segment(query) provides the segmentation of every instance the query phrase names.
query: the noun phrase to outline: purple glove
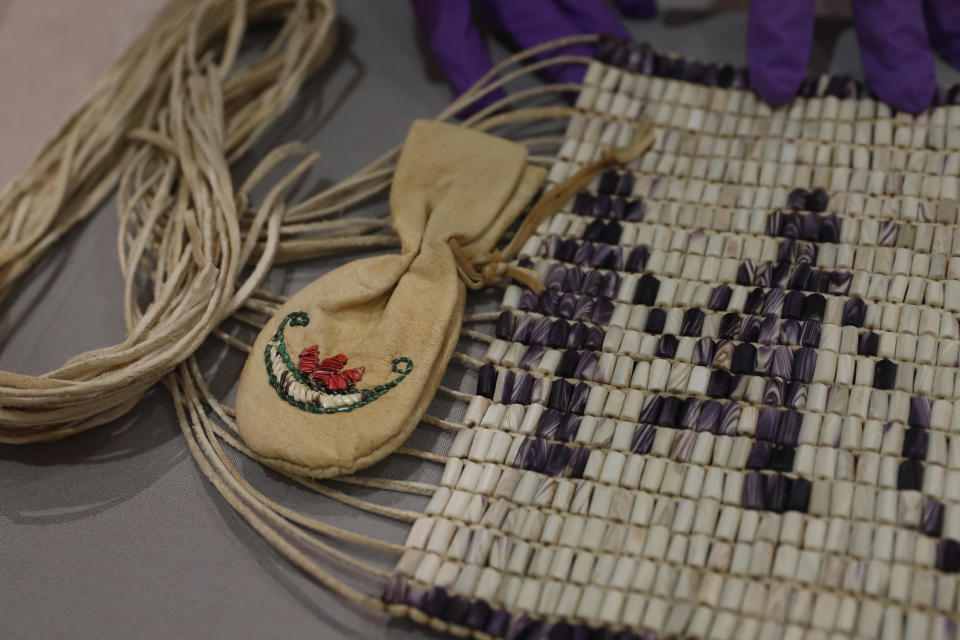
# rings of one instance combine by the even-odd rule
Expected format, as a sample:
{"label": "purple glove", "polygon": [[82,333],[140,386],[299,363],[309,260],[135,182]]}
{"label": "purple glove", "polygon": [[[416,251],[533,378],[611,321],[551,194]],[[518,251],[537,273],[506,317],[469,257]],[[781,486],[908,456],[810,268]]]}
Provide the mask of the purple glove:
{"label": "purple glove", "polygon": [[[852,13],[863,64],[872,91],[881,99],[897,109],[914,113],[930,107],[936,88],[932,47],[952,64],[960,68],[960,3],[955,0],[852,0]],[[752,88],[774,107],[785,104],[793,98],[802,81],[809,58],[813,38],[814,0],[793,0],[786,2],[771,0],[752,0],[747,39],[748,66]]]}
{"label": "purple glove", "polygon": [[[441,68],[459,96],[493,67],[492,61],[471,16],[471,3],[483,11],[495,27],[505,33],[516,47],[523,49],[557,38],[574,35],[595,33],[610,35],[630,41],[630,35],[603,0],[477,0],[474,4],[467,0],[412,0],[417,22]],[[581,65],[559,65],[545,68],[543,74],[550,83],[580,82],[586,69]],[[618,0],[622,11],[633,17],[650,17],[656,13],[655,0]],[[469,111],[474,111],[506,96],[499,88],[472,105]],[[577,45],[562,50],[563,54],[592,56],[594,47],[590,45]],[[547,55],[555,55],[559,51],[551,51]]]}

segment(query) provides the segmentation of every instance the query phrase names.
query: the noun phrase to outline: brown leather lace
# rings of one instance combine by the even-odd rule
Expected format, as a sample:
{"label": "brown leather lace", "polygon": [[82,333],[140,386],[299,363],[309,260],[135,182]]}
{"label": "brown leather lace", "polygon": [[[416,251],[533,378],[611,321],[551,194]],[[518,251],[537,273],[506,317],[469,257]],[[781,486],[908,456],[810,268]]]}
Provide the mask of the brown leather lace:
{"label": "brown leather lace", "polygon": [[478,259],[473,258],[467,254],[455,239],[451,238],[448,242],[455,256],[459,275],[469,289],[476,290],[496,285],[508,278],[521,283],[539,294],[545,289],[535,270],[509,264],[516,256],[525,243],[545,219],[557,211],[571,198],[588,184],[597,173],[610,167],[631,162],[653,144],[652,122],[645,115],[638,124],[636,134],[632,143],[625,147],[604,149],[599,159],[579,170],[574,174],[542,195],[523,220],[514,236],[503,250],[494,249]]}

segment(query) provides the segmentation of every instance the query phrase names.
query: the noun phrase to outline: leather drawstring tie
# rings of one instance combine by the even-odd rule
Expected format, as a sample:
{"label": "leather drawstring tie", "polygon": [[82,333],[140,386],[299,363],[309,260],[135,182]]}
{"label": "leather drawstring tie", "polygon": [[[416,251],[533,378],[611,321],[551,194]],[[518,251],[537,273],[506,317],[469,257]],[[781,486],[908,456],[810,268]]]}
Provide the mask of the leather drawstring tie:
{"label": "leather drawstring tie", "polygon": [[629,146],[617,148],[605,148],[598,160],[584,167],[561,183],[553,187],[538,200],[523,220],[515,235],[503,250],[494,249],[478,259],[471,258],[454,238],[449,239],[448,243],[457,261],[458,273],[469,289],[477,290],[496,285],[509,278],[519,282],[539,294],[546,290],[535,270],[509,264],[544,220],[557,211],[591,181],[597,173],[613,166],[627,164],[642,154],[655,140],[650,119],[645,116],[639,122],[634,140]]}

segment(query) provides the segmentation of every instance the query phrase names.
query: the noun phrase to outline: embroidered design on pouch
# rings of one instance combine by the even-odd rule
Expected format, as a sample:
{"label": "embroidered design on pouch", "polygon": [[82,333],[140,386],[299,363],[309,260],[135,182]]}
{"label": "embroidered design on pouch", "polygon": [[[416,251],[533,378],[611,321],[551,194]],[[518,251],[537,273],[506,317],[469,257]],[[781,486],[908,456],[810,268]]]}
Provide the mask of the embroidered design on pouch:
{"label": "embroidered design on pouch", "polygon": [[348,359],[346,355],[340,354],[319,360],[316,345],[301,350],[296,367],[292,362],[286,348],[284,332],[288,324],[294,327],[303,327],[309,325],[309,317],[306,312],[296,311],[286,316],[265,348],[265,364],[270,384],[281,398],[293,406],[312,413],[334,413],[350,411],[367,405],[385,394],[397,385],[412,371],[413,363],[408,357],[399,357],[393,360],[391,370],[399,375],[389,382],[369,388],[357,388],[356,383],[360,382],[365,372],[365,367],[345,369]]}

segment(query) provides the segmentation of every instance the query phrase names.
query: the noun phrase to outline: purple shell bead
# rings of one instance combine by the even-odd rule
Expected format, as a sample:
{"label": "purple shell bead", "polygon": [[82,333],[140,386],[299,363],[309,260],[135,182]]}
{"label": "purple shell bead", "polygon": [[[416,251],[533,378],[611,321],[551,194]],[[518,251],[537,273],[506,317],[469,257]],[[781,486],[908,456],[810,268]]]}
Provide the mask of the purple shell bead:
{"label": "purple shell bead", "polygon": [[566,273],[567,269],[561,264],[554,264],[550,269],[543,283],[548,289],[563,289],[566,278]]}
{"label": "purple shell bead", "polygon": [[584,412],[591,387],[585,383],[580,383],[573,390],[567,409],[572,414],[581,414]]}
{"label": "purple shell bead", "polygon": [[543,347],[536,345],[531,345],[526,351],[522,357],[518,368],[529,370],[534,368],[539,365],[544,353]]}
{"label": "purple shell bead", "polygon": [[599,295],[609,299],[616,296],[620,284],[619,275],[615,272],[611,271],[604,274],[601,281],[599,289]]}
{"label": "purple shell bead", "polygon": [[603,273],[595,270],[590,270],[586,275],[583,280],[580,290],[581,293],[591,296],[597,296],[599,293],[602,285]]}
{"label": "purple shell bead", "polygon": [[598,325],[605,325],[609,323],[614,309],[614,304],[609,298],[601,297],[596,300],[593,312],[590,317],[590,321]]}
{"label": "purple shell bead", "polygon": [[801,237],[802,225],[802,215],[796,212],[790,212],[783,215],[782,221],[780,227],[780,235],[789,238],[797,239],[797,238]]}
{"label": "purple shell bead", "polygon": [[512,404],[529,404],[533,385],[533,376],[528,373],[524,372],[517,374],[514,380],[514,386],[510,401]]}
{"label": "purple shell bead", "polygon": [[920,528],[926,535],[937,537],[941,535],[943,519],[943,504],[938,500],[931,497],[925,498],[922,512]]}
{"label": "purple shell bead", "polygon": [[804,409],[806,405],[807,391],[807,386],[804,382],[794,381],[787,385],[784,402],[785,406],[800,411]]}
{"label": "purple shell bead", "polygon": [[781,227],[783,222],[783,213],[779,209],[770,213],[767,218],[764,231],[767,236],[780,236]]}
{"label": "purple shell bead", "polygon": [[535,311],[537,307],[538,297],[532,290],[525,290],[522,295],[518,307],[521,311]]}
{"label": "purple shell bead", "polygon": [[760,340],[761,318],[755,315],[743,316],[740,332],[740,340],[748,342],[759,342]]}
{"label": "purple shell bead", "polygon": [[806,206],[807,209],[814,212],[822,212],[826,210],[829,200],[829,196],[825,190],[821,188],[817,188],[811,191],[807,199]]}
{"label": "purple shell bead", "polygon": [[840,236],[842,224],[839,218],[835,215],[823,216],[821,221],[820,234],[818,238],[819,242],[834,243],[838,242]]}
{"label": "purple shell bead", "polygon": [[512,339],[517,342],[528,343],[530,340],[534,325],[536,324],[537,318],[529,315],[520,315],[513,330],[513,335]]}
{"label": "purple shell bead", "polygon": [[695,364],[702,366],[709,366],[713,359],[715,348],[715,344],[713,339],[709,337],[704,337],[697,341],[694,351],[693,359]]}
{"label": "purple shell bead", "polygon": [[673,359],[675,356],[679,342],[677,337],[671,334],[664,334],[661,337],[656,350],[656,356],[660,358]]}
{"label": "purple shell bead", "polygon": [[642,408],[639,418],[639,422],[644,423],[656,423],[659,418],[661,408],[663,401],[662,397],[658,395],[650,395],[647,399]]}
{"label": "purple shell bead", "polygon": [[785,379],[790,379],[793,367],[793,352],[788,346],[780,346],[775,349],[770,369],[770,375]]}
{"label": "purple shell bead", "polygon": [[910,405],[908,423],[912,427],[928,428],[930,424],[931,410],[931,403],[930,399],[922,396],[913,396],[910,400]]}
{"label": "purple shell bead", "polygon": [[573,630],[570,624],[564,621],[560,621],[552,625],[547,636],[547,640],[571,640]]}
{"label": "purple shell bead", "polygon": [[709,431],[715,433],[719,430],[722,406],[717,400],[709,400],[702,403],[696,430],[699,431]]}
{"label": "purple shell bead", "polygon": [[806,203],[809,193],[807,190],[801,188],[797,188],[792,190],[788,197],[787,204],[788,209],[801,210],[806,208]]}
{"label": "purple shell bead", "polygon": [[[748,285],[752,284],[759,287],[770,287],[773,280],[773,266],[769,263],[762,263],[755,266],[749,260],[741,266],[742,276],[738,272],[738,284]],[[751,279],[751,269],[753,270]]]}
{"label": "purple shell bead", "polygon": [[573,318],[575,312],[577,297],[572,293],[565,293],[561,298],[557,306],[556,315],[559,317],[569,319]]}
{"label": "purple shell bead", "polygon": [[580,265],[589,264],[594,254],[594,245],[589,242],[582,242],[579,246],[572,260],[575,264]]}
{"label": "purple shell bead", "polygon": [[507,370],[500,373],[501,384],[498,397],[495,389],[495,399],[494,400],[501,403],[508,403],[512,395],[515,376],[515,372]]}
{"label": "purple shell bead", "polygon": [[488,634],[495,637],[502,637],[506,632],[511,616],[506,610],[493,610],[489,617],[483,630]]}
{"label": "purple shell bead", "polygon": [[557,348],[563,348],[566,344],[570,329],[570,325],[564,319],[560,319],[553,322],[550,327],[547,343],[550,347]]}
{"label": "purple shell bead", "polygon": [[764,291],[759,288],[755,288],[749,293],[744,304],[744,312],[748,314],[758,314],[761,308],[765,297]]}
{"label": "purple shell bead", "polygon": [[806,347],[797,350],[793,355],[793,366],[791,378],[798,381],[805,382],[811,382],[816,363],[816,349]]}
{"label": "purple shell bead", "polygon": [[926,429],[920,428],[911,428],[905,431],[901,454],[903,457],[921,460],[925,458],[929,441],[929,435]]}
{"label": "purple shell bead", "polygon": [[560,423],[555,436],[557,440],[568,442],[573,441],[578,431],[580,423],[580,416],[574,413],[567,413],[562,416]]}
{"label": "purple shell bead", "polygon": [[593,209],[594,197],[590,193],[582,192],[576,195],[572,209],[572,212],[578,215],[589,215]]}
{"label": "purple shell bead", "polygon": [[796,241],[792,239],[787,239],[780,242],[777,249],[777,258],[778,262],[793,262],[796,255]]}
{"label": "purple shell bead", "polygon": [[759,440],[754,443],[747,460],[746,465],[746,469],[763,469],[768,467],[773,446],[769,441]]}
{"label": "purple shell bead", "polygon": [[[774,286],[781,288],[785,287],[792,288],[798,288],[796,287],[788,287],[792,266],[790,263],[782,262],[772,265],[771,284]],[[805,274],[801,281],[801,287],[806,279]]]}
{"label": "purple shell bead", "polygon": [[613,255],[613,249],[610,244],[600,243],[593,247],[592,255],[590,257],[588,261],[590,267],[595,268],[608,268]]}
{"label": "purple shell bead", "polygon": [[454,596],[449,599],[447,606],[443,612],[441,612],[440,617],[449,623],[454,624],[461,625],[467,616],[471,606],[470,600],[462,596]]}
{"label": "purple shell bead", "polygon": [[552,383],[550,379],[538,377],[535,377],[532,388],[530,402],[532,403],[545,404],[548,398]]}
{"label": "purple shell bead", "polygon": [[564,475],[576,478],[581,478],[591,451],[585,447],[576,447],[571,455],[567,470]]}
{"label": "purple shell bead", "polygon": [[550,444],[544,471],[548,476],[561,476],[568,465],[573,452],[570,448],[561,444]]}
{"label": "purple shell bead", "polygon": [[741,316],[733,311],[722,315],[718,330],[718,337],[722,339],[736,339],[740,332]]}
{"label": "purple shell bead", "polygon": [[539,437],[550,440],[556,439],[557,432],[559,428],[563,414],[559,411],[551,408],[544,411],[537,426],[536,435]]}
{"label": "purple shell bead", "polygon": [[742,507],[749,509],[764,509],[765,482],[762,474],[758,472],[751,472],[746,475],[742,497]]}
{"label": "purple shell bead", "polygon": [[679,421],[679,416],[682,406],[683,401],[677,397],[666,397],[663,402],[657,422],[658,426],[676,427]]}
{"label": "purple shell bead", "polygon": [[778,339],[779,344],[783,345],[794,346],[799,343],[800,329],[800,323],[794,319],[788,319],[781,324]]}
{"label": "purple shell bead", "polygon": [[576,301],[573,312],[572,319],[575,320],[585,320],[589,321],[592,315],[595,304],[594,299],[588,296],[580,296]]}
{"label": "purple shell bead", "polygon": [[388,579],[384,587],[382,599],[386,604],[406,604],[405,596],[407,584],[405,576],[401,574],[393,574]]}
{"label": "purple shell bead", "polygon": [[741,408],[739,404],[732,402],[724,405],[721,411],[719,429],[715,432],[721,435],[728,435],[732,436],[737,434],[737,430],[741,413]]}
{"label": "purple shell bead", "polygon": [[572,349],[582,349],[585,342],[588,330],[587,326],[581,323],[573,323],[568,335],[566,347]]}
{"label": "purple shell bead", "polygon": [[712,292],[708,304],[708,308],[711,310],[719,311],[727,309],[732,293],[732,288],[725,284],[720,284],[715,287]]}
{"label": "purple shell bead", "polygon": [[766,380],[762,401],[765,404],[779,406],[783,403],[785,392],[785,386],[782,379],[770,378]]}
{"label": "purple shell bead", "polygon": [[649,248],[645,245],[638,245],[632,249],[628,256],[625,268],[627,271],[634,272],[643,272],[649,258]]}
{"label": "purple shell bead", "polygon": [[759,336],[758,343],[765,345],[772,345],[776,343],[779,332],[779,323],[776,317],[772,315],[767,315],[763,320],[759,329]]}
{"label": "purple shell bead", "polygon": [[790,492],[786,507],[789,510],[807,512],[808,508],[812,484],[809,480],[802,478],[794,478],[790,484]]}
{"label": "purple shell bead", "polygon": [[496,322],[495,330],[495,334],[498,339],[507,340],[511,340],[513,333],[513,316],[511,312],[507,311],[503,311],[499,315]]}
{"label": "purple shell bead", "polygon": [[817,241],[819,238],[820,232],[822,225],[822,217],[815,213],[811,213],[803,217],[801,227],[800,235],[804,240]]}
{"label": "purple shell bead", "polygon": [[681,324],[680,335],[690,337],[697,337],[701,334],[703,326],[705,314],[702,310],[695,308],[686,309]]}
{"label": "purple shell bead", "polygon": [[822,321],[824,316],[826,305],[826,300],[824,296],[818,293],[807,295],[804,302],[802,317],[805,321],[814,320],[818,322]]}
{"label": "purple shell bead", "polygon": [[641,454],[649,453],[652,448],[656,433],[656,427],[650,424],[640,424],[635,431],[631,445],[631,449],[634,453]]}
{"label": "purple shell bead", "polygon": [[[795,410],[785,410],[780,420],[780,427],[776,434],[775,443],[792,447],[796,445],[798,440],[803,417],[799,411]],[[834,446],[839,446],[839,441]]]}
{"label": "purple shell bead", "polygon": [[450,598],[445,589],[439,586],[435,586],[427,591],[424,596],[421,608],[424,612],[434,617],[442,618],[448,606]]}
{"label": "purple shell bead", "polygon": [[756,439],[774,441],[779,425],[781,411],[775,407],[768,407],[761,408],[759,414],[755,433]]}
{"label": "purple shell bead", "polygon": [[560,361],[553,372],[557,377],[564,378],[569,378],[574,377],[576,368],[580,359],[580,354],[574,350],[568,350],[562,353]]}
{"label": "purple shell bead", "polygon": [[588,329],[584,343],[582,348],[593,351],[599,351],[602,347],[605,335],[604,331],[601,327],[593,326]]}
{"label": "purple shell bead", "polygon": [[497,373],[492,364],[487,364],[480,367],[478,371],[477,388],[477,394],[487,398],[492,399],[496,385]]}
{"label": "purple shell bead", "polygon": [[627,221],[639,222],[644,220],[646,210],[645,203],[640,199],[626,202],[625,211],[625,217]]}
{"label": "purple shell bead", "polygon": [[545,345],[548,343],[552,322],[551,318],[541,317],[534,322],[532,329],[530,333],[529,342],[532,345]]}
{"label": "purple shell bead", "polygon": [[547,401],[547,406],[562,411],[566,411],[573,390],[573,386],[565,380],[556,380],[551,386],[550,394]]}
{"label": "purple shell bead", "polygon": [[762,308],[762,315],[780,315],[783,305],[785,294],[783,290],[779,289],[771,289],[767,295]]}
{"label": "purple shell bead", "polygon": [[684,400],[678,421],[678,426],[685,429],[696,430],[701,409],[701,401],[696,398],[689,397]]}
{"label": "purple shell bead", "polygon": [[582,289],[584,277],[584,273],[580,268],[572,266],[566,269],[564,281],[562,287],[565,291],[574,292],[578,292]]}
{"label": "purple shell bead", "polygon": [[[804,323],[801,331],[800,342],[803,346],[815,348],[819,346],[822,327],[821,322],[817,320],[809,320]],[[874,353],[870,355],[875,355],[875,351]]]}
{"label": "purple shell bead", "polygon": [[627,208],[627,203],[625,199],[621,197],[613,197],[611,200],[611,207],[609,213],[609,218],[616,220],[621,220],[625,218],[627,214],[626,210]]}
{"label": "purple shell bead", "polygon": [[561,239],[557,245],[557,246],[554,256],[557,260],[564,262],[571,262],[578,246],[578,242],[570,237],[566,239]]}
{"label": "purple shell bead", "polygon": [[766,477],[764,496],[765,509],[779,513],[781,513],[786,510],[789,498],[790,486],[790,478],[779,474],[773,474]]}
{"label": "purple shell bead", "polygon": [[536,310],[542,314],[551,316],[555,315],[559,302],[561,296],[560,292],[554,289],[548,289],[539,296]]}
{"label": "purple shell bead", "polygon": [[595,352],[591,351],[584,351],[580,356],[572,377],[580,379],[592,379],[594,373],[598,364],[599,358]]}
{"label": "purple shell bead", "polygon": [[838,295],[845,295],[849,290],[852,278],[850,271],[833,271],[830,275],[830,282],[827,288],[827,293]]}
{"label": "purple shell bead", "polygon": [[842,316],[842,326],[849,326],[862,327],[864,321],[866,310],[866,304],[862,299],[856,298],[849,298],[844,305]]}
{"label": "purple shell bead", "polygon": [[523,455],[522,462],[519,460],[521,467],[529,471],[541,472],[545,469],[547,460],[547,442],[538,438],[528,438],[525,443],[527,445],[525,448],[521,446],[521,452]]}

